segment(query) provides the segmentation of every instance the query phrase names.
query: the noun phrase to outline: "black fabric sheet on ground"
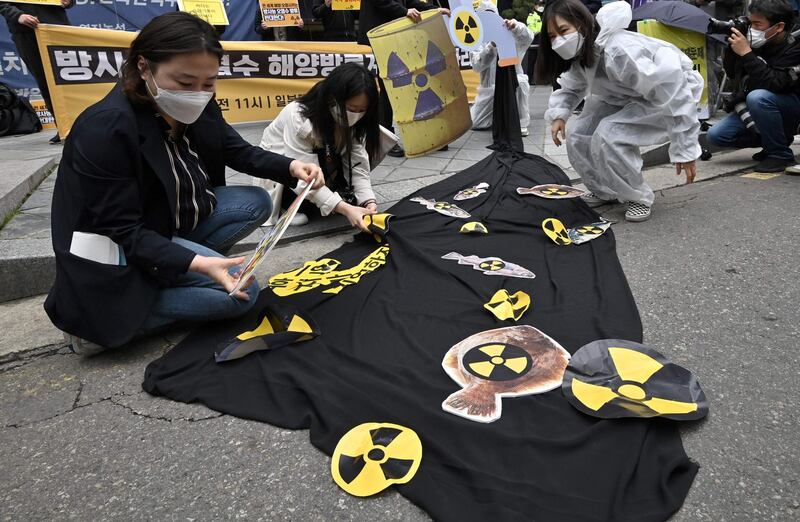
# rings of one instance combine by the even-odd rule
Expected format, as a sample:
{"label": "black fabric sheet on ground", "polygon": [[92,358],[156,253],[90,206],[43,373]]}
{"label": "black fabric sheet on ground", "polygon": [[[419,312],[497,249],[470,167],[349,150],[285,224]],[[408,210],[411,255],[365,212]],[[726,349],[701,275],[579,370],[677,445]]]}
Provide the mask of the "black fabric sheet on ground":
{"label": "black fabric sheet on ground", "polygon": [[[200,402],[217,411],[290,429],[310,429],[311,443],[330,456],[343,434],[362,422],[390,422],[412,428],[423,441],[422,463],[415,477],[397,490],[438,520],[648,521],[666,519],[680,507],[698,469],[684,453],[676,422],[654,419],[601,420],[578,412],[564,399],[559,388],[543,394],[503,398],[502,417],[490,424],[474,422],[443,411],[441,402],[460,387],[442,370],[442,358],[451,346],[476,332],[524,323],[540,329],[572,353],[588,342],[608,337],[642,341],[641,320],[616,254],[613,230],[580,246],[559,247],[546,237],[539,224],[547,217],[557,217],[568,227],[599,221],[597,214],[579,200],[548,200],[516,194],[516,188],[549,183],[570,184],[561,169],[536,156],[507,151],[496,152],[470,168],[413,195],[448,202],[460,190],[486,181],[491,186],[486,194],[457,204],[473,216],[466,220],[447,217],[407,198],[393,206],[387,241],[391,248],[385,265],[335,295],[323,292],[328,286],[281,298],[265,287],[253,312],[240,320],[205,325],[147,368],[144,390],[182,402]],[[253,326],[263,305],[282,302],[311,314],[323,334],[316,339],[222,364],[214,363],[215,344]],[[441,256],[451,252],[482,257],[496,256],[535,272],[535,279],[492,276]],[[500,288],[529,293],[533,304],[518,323],[500,321],[482,307]],[[354,266],[379,246],[371,235],[359,234],[353,241],[322,257],[341,261],[340,269]],[[460,226],[475,219],[485,223],[489,235],[459,234]]]}

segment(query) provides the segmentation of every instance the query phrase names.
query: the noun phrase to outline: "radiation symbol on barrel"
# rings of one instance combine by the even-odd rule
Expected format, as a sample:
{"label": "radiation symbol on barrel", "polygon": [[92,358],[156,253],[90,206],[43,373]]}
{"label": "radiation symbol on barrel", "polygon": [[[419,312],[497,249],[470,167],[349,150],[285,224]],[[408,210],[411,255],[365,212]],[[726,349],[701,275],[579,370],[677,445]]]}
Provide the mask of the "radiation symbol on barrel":
{"label": "radiation symbol on barrel", "polygon": [[660,416],[676,420],[692,420],[704,417],[708,412],[707,400],[695,376],[686,369],[669,361],[660,353],[646,346],[630,341],[612,339],[595,341],[586,345],[575,353],[565,373],[562,390],[568,401],[577,409],[592,416],[603,418],[634,417],[651,417]]}
{"label": "radiation symbol on barrel", "polygon": [[468,50],[472,50],[476,48],[481,44],[483,28],[482,24],[476,13],[467,7],[460,7],[454,9],[449,20],[448,30],[454,43],[463,49]]}
{"label": "radiation symbol on barrel", "polygon": [[483,331],[472,335],[450,348],[442,362],[442,367],[449,376],[463,388],[447,397],[441,405],[444,411],[478,422],[488,423],[500,419],[502,412],[502,398],[544,393],[560,386],[570,354],[554,340],[536,328],[525,325]]}
{"label": "radiation symbol on barrel", "polygon": [[446,58],[442,52],[432,41],[428,41],[425,66],[423,71],[413,74],[397,53],[393,51],[389,56],[387,66],[387,76],[391,81],[394,88],[405,87],[414,84],[418,91],[413,117],[413,121],[417,121],[429,119],[444,110],[444,104],[442,100],[429,85],[430,77],[438,75],[446,70]]}
{"label": "radiation symbol on barrel", "polygon": [[422,444],[417,434],[412,430],[401,425],[386,423],[364,423],[353,428],[342,437],[336,446],[331,462],[331,471],[333,479],[343,490],[352,495],[362,497],[371,496],[394,484],[401,484],[409,482],[418,470],[422,456]]}
{"label": "radiation symbol on barrel", "polygon": [[566,228],[561,221],[555,218],[547,218],[542,222],[541,226],[546,235],[554,242],[558,245],[570,245],[572,242]]}

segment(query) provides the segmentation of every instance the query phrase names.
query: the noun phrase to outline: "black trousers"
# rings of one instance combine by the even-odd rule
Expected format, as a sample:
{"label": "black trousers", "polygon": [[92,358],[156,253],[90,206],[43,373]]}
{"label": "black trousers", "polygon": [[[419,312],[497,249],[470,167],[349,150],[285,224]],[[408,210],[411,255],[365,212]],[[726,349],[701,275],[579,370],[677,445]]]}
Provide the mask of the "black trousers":
{"label": "black trousers", "polygon": [[51,114],[55,117],[55,113],[53,109],[42,61],[39,52],[36,35],[34,30],[25,28],[12,33],[12,37],[19,55],[25,63],[29,71],[35,79],[45,103]]}
{"label": "black trousers", "polygon": [[393,110],[389,100],[388,94],[382,78],[379,75],[378,79],[380,91],[379,98],[379,124],[393,132]]}

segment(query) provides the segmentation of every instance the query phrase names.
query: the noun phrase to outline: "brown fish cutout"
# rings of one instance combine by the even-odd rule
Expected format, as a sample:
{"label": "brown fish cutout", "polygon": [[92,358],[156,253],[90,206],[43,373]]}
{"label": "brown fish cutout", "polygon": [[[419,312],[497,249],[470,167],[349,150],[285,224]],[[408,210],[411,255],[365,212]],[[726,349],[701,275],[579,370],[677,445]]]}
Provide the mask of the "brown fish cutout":
{"label": "brown fish cutout", "polygon": [[444,411],[478,422],[489,423],[500,418],[502,411],[502,398],[544,393],[560,386],[570,357],[569,353],[554,340],[536,328],[528,325],[522,325],[489,330],[472,335],[455,345],[446,353],[442,365],[446,373],[463,388],[449,396],[441,405]]}
{"label": "brown fish cutout", "polygon": [[547,199],[565,199],[576,198],[587,194],[586,191],[571,186],[554,184],[542,184],[530,188],[518,187],[516,192],[521,195],[533,195]]}

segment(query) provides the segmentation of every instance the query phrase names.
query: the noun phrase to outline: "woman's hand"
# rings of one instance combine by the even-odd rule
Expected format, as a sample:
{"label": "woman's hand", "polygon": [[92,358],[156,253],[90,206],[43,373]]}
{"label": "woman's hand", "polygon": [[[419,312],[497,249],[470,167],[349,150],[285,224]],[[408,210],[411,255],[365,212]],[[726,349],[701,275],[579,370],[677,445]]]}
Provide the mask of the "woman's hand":
{"label": "woman's hand", "polygon": [[270,27],[266,21],[262,21],[260,25],[261,25],[261,28],[267,30],[265,29],[270,29]]}
{"label": "woman's hand", "polygon": [[504,25],[506,29],[511,30],[515,28],[516,24],[516,20],[510,19],[504,19]]}
{"label": "woman's hand", "polygon": [[450,16],[451,14],[451,13],[450,9],[444,8],[438,8],[438,12],[444,15]]}
{"label": "woman's hand", "polygon": [[298,160],[295,160],[290,163],[289,170],[291,176],[301,181],[308,183],[313,183],[312,189],[320,189],[325,183],[324,176],[320,167],[315,164],[302,162]]}
{"label": "woman's hand", "polygon": [[364,208],[366,208],[368,210],[372,211],[372,213],[376,213],[377,211],[377,203],[373,201],[365,205]]}
{"label": "woman's hand", "polygon": [[415,23],[421,21],[421,16],[420,12],[416,9],[408,9],[406,16],[407,17]]}
{"label": "woman's hand", "polygon": [[561,146],[562,142],[565,138],[565,130],[566,122],[562,119],[557,119],[553,121],[551,128],[551,134],[553,141],[556,146]]}
{"label": "woman's hand", "polygon": [[[239,278],[238,274],[235,276],[230,274],[229,270],[234,267],[241,264],[245,261],[244,257],[231,258],[202,256],[198,254],[193,259],[189,267],[189,271],[200,273],[207,276],[222,286],[227,292],[231,292],[238,282]],[[249,297],[244,290],[251,284],[254,278],[251,276],[244,286],[233,295],[240,300],[249,301]]]}
{"label": "woman's hand", "polygon": [[360,231],[367,232],[369,231],[363,219],[365,215],[375,214],[376,210],[354,206],[342,201],[337,204],[334,210],[338,213],[346,217],[353,228],[359,229]]}
{"label": "woman's hand", "polygon": [[685,171],[687,183],[693,183],[696,175],[696,164],[695,160],[690,162],[682,163],[676,163],[676,175],[680,175],[682,170]]}
{"label": "woman's hand", "polygon": [[27,14],[23,14],[19,16],[17,21],[19,24],[34,29],[38,27],[39,21],[37,17]]}

